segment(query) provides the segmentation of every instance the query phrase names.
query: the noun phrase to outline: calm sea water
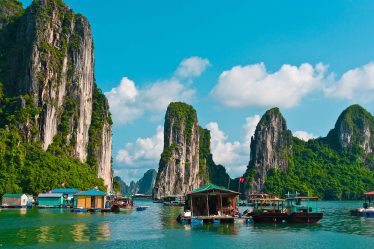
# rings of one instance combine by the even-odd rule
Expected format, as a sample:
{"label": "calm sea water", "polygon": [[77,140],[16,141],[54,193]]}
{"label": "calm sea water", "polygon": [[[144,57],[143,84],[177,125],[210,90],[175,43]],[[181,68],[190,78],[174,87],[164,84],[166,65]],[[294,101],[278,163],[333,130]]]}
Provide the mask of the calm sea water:
{"label": "calm sea water", "polygon": [[15,210],[0,210],[0,248],[83,248],[172,248],[289,248],[374,248],[374,219],[364,219],[350,216],[349,209],[362,206],[362,202],[336,202],[330,201],[320,202],[319,206],[326,216],[316,225],[292,225],[286,224],[276,225],[242,224],[202,225],[194,226],[178,224],[175,220],[182,208],[176,207],[168,207],[148,201],[135,201],[135,205],[147,205],[151,208],[141,212],[133,211],[128,214],[105,213],[101,214],[77,214],[58,209],[33,209],[25,211]]}

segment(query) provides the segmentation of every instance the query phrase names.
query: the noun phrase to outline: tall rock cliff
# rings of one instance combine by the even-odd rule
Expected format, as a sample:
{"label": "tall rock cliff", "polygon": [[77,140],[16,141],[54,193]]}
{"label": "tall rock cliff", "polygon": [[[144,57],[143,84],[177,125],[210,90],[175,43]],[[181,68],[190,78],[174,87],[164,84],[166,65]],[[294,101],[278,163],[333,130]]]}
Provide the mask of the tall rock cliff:
{"label": "tall rock cliff", "polygon": [[355,146],[361,147],[366,154],[371,154],[374,150],[374,119],[372,115],[365,109],[358,105],[352,105],[343,111],[339,117],[336,123],[334,128],[329,133],[327,137],[330,142],[334,145],[340,148],[349,148]]}
{"label": "tall rock cliff", "polygon": [[[27,108],[31,105],[38,111],[18,125],[26,143],[35,142],[40,143],[43,149],[58,154],[63,154],[83,162],[89,162],[96,168],[98,177],[102,177],[109,191],[112,187],[111,156],[111,122],[109,108],[104,95],[97,89],[94,80],[94,59],[92,34],[90,26],[86,18],[81,15],[74,14],[72,10],[60,0],[36,0],[25,10],[18,11],[19,2],[14,0],[2,0],[0,10],[0,41],[1,47],[0,80],[4,86],[4,92],[7,96],[14,97],[21,96],[21,108]],[[25,104],[31,98],[31,104]]]}
{"label": "tall rock cliff", "polygon": [[292,133],[287,129],[286,122],[278,108],[274,108],[267,111],[262,117],[256,128],[254,136],[251,139],[251,143],[250,160],[247,171],[245,174],[248,184],[252,189],[250,190],[260,192],[263,188],[269,170],[274,169],[283,171],[287,169],[292,159]]}
{"label": "tall rock cliff", "polygon": [[164,133],[164,147],[159,164],[159,167],[154,189],[154,198],[159,198],[170,195],[183,195],[187,192],[202,185],[203,179],[199,175],[199,127],[196,112],[193,107],[184,103],[177,102],[169,105],[165,116]]}

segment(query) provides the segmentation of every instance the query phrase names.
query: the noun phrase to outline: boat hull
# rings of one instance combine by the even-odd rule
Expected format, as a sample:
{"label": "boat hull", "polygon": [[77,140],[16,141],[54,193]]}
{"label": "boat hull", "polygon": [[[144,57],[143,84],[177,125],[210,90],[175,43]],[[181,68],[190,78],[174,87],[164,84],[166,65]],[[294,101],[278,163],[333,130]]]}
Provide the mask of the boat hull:
{"label": "boat hull", "polygon": [[293,213],[290,215],[289,216],[287,222],[290,223],[304,223],[309,224],[316,223],[321,219],[323,218],[323,213],[319,212],[315,212],[311,213],[307,212],[302,212],[298,213]]}
{"label": "boat hull", "polygon": [[284,213],[250,213],[249,216],[251,216],[254,223],[282,223],[287,221],[288,217],[288,215]]}

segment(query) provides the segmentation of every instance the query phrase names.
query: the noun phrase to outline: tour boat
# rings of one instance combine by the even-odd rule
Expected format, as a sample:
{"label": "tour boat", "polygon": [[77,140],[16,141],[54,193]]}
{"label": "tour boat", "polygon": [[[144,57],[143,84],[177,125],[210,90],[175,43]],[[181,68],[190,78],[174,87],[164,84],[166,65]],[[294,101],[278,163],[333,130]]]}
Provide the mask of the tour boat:
{"label": "tour boat", "polygon": [[351,215],[363,217],[368,218],[374,218],[374,191],[369,191],[371,192],[364,193],[364,196],[365,200],[362,208],[354,209],[356,210],[351,210]]}
{"label": "tour boat", "polygon": [[316,223],[323,218],[323,213],[318,210],[317,203],[319,199],[318,197],[301,196],[297,193],[294,195],[287,194],[286,202],[288,218],[287,221],[289,223]]}

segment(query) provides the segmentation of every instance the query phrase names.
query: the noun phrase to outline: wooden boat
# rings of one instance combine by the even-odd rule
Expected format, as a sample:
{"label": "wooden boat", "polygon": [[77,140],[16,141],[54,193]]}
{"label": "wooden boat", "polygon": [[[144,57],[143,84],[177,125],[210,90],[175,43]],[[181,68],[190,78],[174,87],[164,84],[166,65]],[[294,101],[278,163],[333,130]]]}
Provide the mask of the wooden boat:
{"label": "wooden boat", "polygon": [[354,216],[358,216],[368,218],[374,218],[374,191],[369,191],[371,192],[364,193],[364,201],[363,206],[364,207],[353,210],[351,210],[351,215]]}
{"label": "wooden boat", "polygon": [[114,212],[130,212],[133,208],[133,201],[128,197],[115,197],[111,202],[111,211]]}
{"label": "wooden boat", "polygon": [[317,205],[318,197],[298,196],[297,191],[295,195],[287,195],[286,201],[288,218],[287,221],[289,223],[316,223],[323,218],[323,213],[319,211]]}
{"label": "wooden boat", "polygon": [[163,200],[163,204],[166,206],[184,206],[185,204],[185,197],[183,196],[167,196],[169,197],[164,197]]}
{"label": "wooden boat", "polygon": [[[272,197],[272,195],[264,193],[252,193],[251,195],[250,193],[247,199],[247,204],[248,206],[252,206],[253,208],[254,204],[254,201],[258,199],[267,199]],[[269,205],[272,203],[264,203],[264,205],[268,204]]]}
{"label": "wooden boat", "polygon": [[243,213],[243,216],[252,219],[254,223],[279,223],[286,222],[288,218],[288,215],[284,207],[284,200],[277,197],[269,197],[269,195],[264,195],[259,198],[253,198],[252,200],[253,210],[248,210]]}
{"label": "wooden boat", "polygon": [[136,211],[144,211],[150,206],[137,206],[136,209]]}

